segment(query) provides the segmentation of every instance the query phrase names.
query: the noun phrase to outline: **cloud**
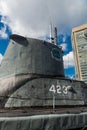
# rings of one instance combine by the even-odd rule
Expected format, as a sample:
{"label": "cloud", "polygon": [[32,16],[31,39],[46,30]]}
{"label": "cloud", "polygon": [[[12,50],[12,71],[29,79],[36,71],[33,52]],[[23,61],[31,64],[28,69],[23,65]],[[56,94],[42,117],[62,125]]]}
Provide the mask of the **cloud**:
{"label": "cloud", "polygon": [[74,66],[74,61],[73,52],[72,51],[67,54],[63,56],[64,66],[65,70],[67,68],[69,68]]}
{"label": "cloud", "polygon": [[63,51],[66,51],[67,49],[67,43],[62,43],[61,46]]}
{"label": "cloud", "polygon": [[13,32],[14,33],[18,33],[26,36],[26,35],[30,37],[38,37],[43,36],[47,34],[48,36],[49,32],[49,26],[51,20],[55,26],[56,25],[58,27],[58,31],[59,33],[67,28],[71,28],[80,24],[85,24],[83,23],[87,22],[87,13],[86,15],[87,9],[87,1],[85,0],[36,0],[38,1],[32,0],[13,0],[15,1],[9,0],[0,0],[0,14],[4,16],[8,16],[10,18],[11,22],[7,21]]}
{"label": "cloud", "polygon": [[[8,37],[7,28],[10,22],[9,18],[5,16],[1,16],[0,19],[0,38],[7,39]],[[9,29],[10,29],[10,28],[9,27]]]}
{"label": "cloud", "polygon": [[10,25],[11,21],[9,18],[10,17],[2,16],[1,19],[1,23],[3,23],[5,25]]}
{"label": "cloud", "polygon": [[1,64],[3,57],[1,53],[0,54],[0,64]]}
{"label": "cloud", "polygon": [[5,26],[1,28],[0,31],[0,38],[6,39],[8,36],[8,34],[6,32],[6,26]]}

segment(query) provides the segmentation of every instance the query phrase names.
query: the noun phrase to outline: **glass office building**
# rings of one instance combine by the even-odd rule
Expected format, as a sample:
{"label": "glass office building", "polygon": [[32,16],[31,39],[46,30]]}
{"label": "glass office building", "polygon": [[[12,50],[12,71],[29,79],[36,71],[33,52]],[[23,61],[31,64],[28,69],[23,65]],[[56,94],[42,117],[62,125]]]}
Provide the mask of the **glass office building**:
{"label": "glass office building", "polygon": [[72,43],[74,52],[75,66],[76,78],[84,81],[87,82],[87,24],[86,24],[84,25],[83,25],[76,27],[72,29]]}

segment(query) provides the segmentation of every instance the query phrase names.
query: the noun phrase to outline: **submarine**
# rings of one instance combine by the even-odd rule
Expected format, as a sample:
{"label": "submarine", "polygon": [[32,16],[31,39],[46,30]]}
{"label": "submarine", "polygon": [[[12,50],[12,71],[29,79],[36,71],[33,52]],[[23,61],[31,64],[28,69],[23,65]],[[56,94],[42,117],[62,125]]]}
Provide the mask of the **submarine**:
{"label": "submarine", "polygon": [[0,66],[0,130],[11,130],[9,129],[16,130],[75,130],[86,129],[87,127],[87,85],[85,82],[73,79],[67,79],[64,73],[64,68],[62,54],[62,48],[56,44],[53,44],[49,42],[42,40],[31,38],[30,38],[15,34],[10,35],[10,41],[6,51],[4,57]]}

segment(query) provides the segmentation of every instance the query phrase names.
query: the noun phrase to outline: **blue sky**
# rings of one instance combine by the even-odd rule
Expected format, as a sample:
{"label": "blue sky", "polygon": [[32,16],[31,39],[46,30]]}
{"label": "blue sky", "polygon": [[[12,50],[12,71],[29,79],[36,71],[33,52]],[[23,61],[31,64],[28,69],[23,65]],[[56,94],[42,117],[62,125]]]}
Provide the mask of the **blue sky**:
{"label": "blue sky", "polygon": [[[71,36],[72,28],[83,24],[87,23],[87,1],[85,0],[37,0],[37,2],[34,0],[10,0],[0,0],[0,61],[2,60],[4,53],[8,45],[9,39],[9,35],[13,33],[20,34],[24,36],[32,37],[35,38],[46,39],[46,37],[49,37],[49,26],[51,21],[53,24],[53,26],[56,26],[58,30],[58,44],[62,46],[63,50],[63,58],[64,62],[65,74],[66,75],[69,77],[70,77],[74,76],[75,72],[74,71],[74,64],[73,53],[72,49]],[[21,3],[21,7],[20,5]]]}
{"label": "blue sky", "polygon": [[1,30],[0,35],[0,52],[3,56],[5,52],[8,45],[9,39],[9,35],[13,34],[12,33],[8,25],[5,25],[2,21],[1,23],[2,16],[0,14],[0,32]]}

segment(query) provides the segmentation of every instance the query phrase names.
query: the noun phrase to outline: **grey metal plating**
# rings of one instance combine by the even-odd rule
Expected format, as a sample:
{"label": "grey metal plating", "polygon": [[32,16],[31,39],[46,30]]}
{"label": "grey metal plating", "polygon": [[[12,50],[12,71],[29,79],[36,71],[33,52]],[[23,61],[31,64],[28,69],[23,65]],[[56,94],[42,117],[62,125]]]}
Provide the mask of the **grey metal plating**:
{"label": "grey metal plating", "polygon": [[[4,110],[8,110],[6,114],[5,111],[4,111],[0,115],[4,114],[2,115],[8,114],[6,115],[12,114],[10,110],[11,109],[15,108],[15,110],[26,108],[30,108],[34,107],[34,109],[37,108],[47,108],[53,107],[53,112],[59,107],[63,108],[63,106],[71,107],[75,107],[73,109],[78,106],[82,106],[87,105],[87,84],[81,81],[74,80],[68,79],[64,76],[64,71],[62,55],[62,51],[60,47],[56,45],[49,43],[45,41],[29,38],[24,37],[17,35],[12,35],[10,38],[10,42],[7,49],[3,60],[0,67],[0,110],[4,109]],[[43,120],[41,115],[32,116],[26,115],[30,113],[25,112],[25,118],[21,117],[21,119],[17,117],[17,111],[15,116],[18,118],[13,117],[6,119],[8,118],[0,118],[0,123],[2,123],[0,127],[0,128],[3,129],[10,130],[8,129],[14,126],[14,130],[19,130],[20,128],[29,129],[27,128],[34,130],[38,129],[39,130],[63,130],[67,129],[84,127],[87,123],[86,124],[87,117],[86,106],[85,109],[85,113],[80,111],[80,113],[76,115],[74,110],[74,114],[70,114],[66,113],[59,114],[55,113],[55,115],[50,115],[46,112],[47,116],[42,115],[44,116]],[[7,123],[6,127],[2,127],[6,124],[4,123]],[[31,125],[33,121],[34,125]],[[12,119],[14,121],[11,123]],[[45,121],[49,123],[44,123]],[[19,122],[19,125],[16,123]],[[35,113],[33,109],[33,113]],[[19,115],[21,114],[20,112]],[[23,128],[22,125],[24,126]]]}

